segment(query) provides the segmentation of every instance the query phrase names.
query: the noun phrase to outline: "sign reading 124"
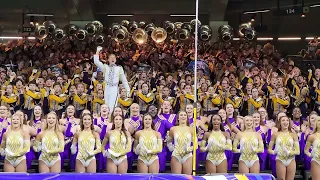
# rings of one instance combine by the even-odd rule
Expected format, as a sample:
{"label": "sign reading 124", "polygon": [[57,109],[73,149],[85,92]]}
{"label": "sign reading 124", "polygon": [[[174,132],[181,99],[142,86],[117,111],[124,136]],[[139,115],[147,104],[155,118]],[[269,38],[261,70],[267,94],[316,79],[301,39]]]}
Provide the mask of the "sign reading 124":
{"label": "sign reading 124", "polygon": [[293,8],[289,8],[291,9],[286,9],[286,13],[288,14],[292,14],[296,13],[296,10]]}

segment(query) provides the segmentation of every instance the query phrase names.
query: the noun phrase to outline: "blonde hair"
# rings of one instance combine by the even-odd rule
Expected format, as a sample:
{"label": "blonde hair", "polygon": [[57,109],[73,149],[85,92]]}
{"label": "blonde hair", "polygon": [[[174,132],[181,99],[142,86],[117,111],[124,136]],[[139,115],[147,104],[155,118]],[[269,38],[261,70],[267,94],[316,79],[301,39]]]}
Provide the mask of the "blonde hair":
{"label": "blonde hair", "polygon": [[57,132],[55,133],[60,132],[58,120],[59,120],[57,114],[56,113],[52,111],[53,112],[48,113],[46,117],[46,119],[45,123],[46,121],[44,129],[45,130],[49,129],[48,128],[48,119],[47,121],[48,116],[52,114],[53,115],[54,115],[56,119],[56,123],[54,129],[55,132]]}

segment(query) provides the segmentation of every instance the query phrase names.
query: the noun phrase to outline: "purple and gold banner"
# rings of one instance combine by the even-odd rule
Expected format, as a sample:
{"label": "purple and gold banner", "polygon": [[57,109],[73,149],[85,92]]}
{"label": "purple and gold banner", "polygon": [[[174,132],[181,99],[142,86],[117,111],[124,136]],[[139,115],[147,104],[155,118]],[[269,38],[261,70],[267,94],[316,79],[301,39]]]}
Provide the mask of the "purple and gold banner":
{"label": "purple and gold banner", "polygon": [[71,173],[51,174],[31,173],[33,174],[23,173],[0,173],[0,179],[13,180],[50,180],[89,180],[87,179],[94,180],[108,179],[117,180],[122,180],[126,179],[135,180],[274,180],[273,176],[269,174],[249,174],[245,175],[241,174],[228,174],[222,175],[198,176],[180,175],[168,174],[118,174],[96,173],[91,174],[87,173]]}

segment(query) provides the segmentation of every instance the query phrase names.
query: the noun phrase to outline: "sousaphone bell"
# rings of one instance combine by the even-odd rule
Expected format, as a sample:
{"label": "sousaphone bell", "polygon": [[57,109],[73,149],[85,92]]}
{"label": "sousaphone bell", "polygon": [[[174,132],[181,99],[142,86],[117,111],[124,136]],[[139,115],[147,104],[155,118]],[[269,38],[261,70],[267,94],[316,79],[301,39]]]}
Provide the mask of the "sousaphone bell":
{"label": "sousaphone bell", "polygon": [[176,33],[176,37],[178,40],[179,41],[185,41],[189,39],[190,37],[190,31],[186,29],[178,29]]}
{"label": "sousaphone bell", "polygon": [[87,34],[86,30],[82,29],[81,29],[77,30],[77,32],[75,34],[76,39],[80,41],[82,41],[86,39],[87,35]]}
{"label": "sousaphone bell", "polygon": [[44,25],[40,25],[36,27],[35,30],[35,37],[38,39],[43,39],[47,37],[48,33],[48,32],[45,26]]}
{"label": "sousaphone bell", "polygon": [[146,43],[148,39],[148,35],[143,29],[139,28],[135,30],[132,35],[133,40],[138,44],[142,44]]}
{"label": "sousaphone bell", "polygon": [[169,21],[165,21],[164,24],[164,26],[163,26],[166,32],[170,35],[174,34],[175,32],[175,24]]}
{"label": "sousaphone bell", "polygon": [[160,43],[164,42],[167,37],[167,31],[166,33],[165,29],[159,27],[155,29],[152,32],[151,37],[156,43]]}
{"label": "sousaphone bell", "polygon": [[224,42],[228,42],[233,39],[233,30],[231,26],[229,25],[223,25],[219,27],[218,31],[220,39]]}
{"label": "sousaphone bell", "polygon": [[65,39],[66,35],[63,29],[58,28],[57,27],[54,31],[52,36],[54,40],[59,41],[61,41]]}
{"label": "sousaphone bell", "polygon": [[67,35],[70,36],[74,36],[79,28],[79,27],[73,24],[69,24],[65,26],[64,29]]}

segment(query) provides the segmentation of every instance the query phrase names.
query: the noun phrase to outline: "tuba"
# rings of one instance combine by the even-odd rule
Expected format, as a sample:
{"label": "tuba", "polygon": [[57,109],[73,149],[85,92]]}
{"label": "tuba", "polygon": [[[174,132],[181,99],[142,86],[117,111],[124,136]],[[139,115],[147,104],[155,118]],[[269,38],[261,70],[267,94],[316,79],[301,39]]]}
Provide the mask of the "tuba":
{"label": "tuba", "polygon": [[200,25],[199,36],[202,41],[209,41],[211,38],[212,31],[210,27],[207,25],[202,25],[201,27]]}
{"label": "tuba", "polygon": [[48,33],[48,31],[44,25],[40,25],[36,27],[35,32],[35,37],[38,39],[43,39],[47,37]]}
{"label": "tuba", "polygon": [[98,34],[100,35],[95,35],[93,38],[94,43],[97,45],[102,45],[105,41],[105,36],[102,34]]}
{"label": "tuba", "polygon": [[244,23],[240,25],[239,28],[238,32],[240,37],[244,37],[245,35],[246,30],[252,26],[248,23]]}
{"label": "tuba", "polygon": [[70,36],[74,36],[79,28],[78,26],[71,24],[69,24],[65,26],[64,29],[67,35]]}
{"label": "tuba", "polygon": [[129,34],[133,34],[133,33],[138,27],[138,26],[137,22],[134,21],[130,22],[130,23],[127,29],[129,33]]}
{"label": "tuba", "polygon": [[163,26],[166,31],[169,35],[171,35],[175,33],[175,24],[169,21],[165,21],[164,24],[164,26]]}
{"label": "tuba", "polygon": [[120,42],[120,43],[126,41],[128,37],[128,33],[126,28],[122,26],[121,27],[121,28],[115,31],[113,35],[115,39],[115,41]]}
{"label": "tuba", "polygon": [[64,31],[65,30],[59,29],[61,28],[56,28],[53,33],[53,39],[57,41],[61,41],[65,39],[66,35]]}
{"label": "tuba", "polygon": [[130,23],[128,20],[122,20],[120,24],[120,25],[126,27],[127,29]]}
{"label": "tuba", "polygon": [[80,41],[82,41],[86,39],[87,35],[87,34],[86,30],[82,29],[81,29],[77,30],[77,32],[75,34],[76,39]]}
{"label": "tuba", "polygon": [[51,21],[46,21],[42,24],[47,28],[49,34],[52,34],[57,27],[57,25]]}
{"label": "tuba", "polygon": [[160,43],[164,42],[167,37],[167,31],[166,33],[165,29],[161,28],[157,27],[159,28],[156,28],[152,31],[151,36],[151,37],[156,43]]}
{"label": "tuba", "polygon": [[97,31],[97,27],[91,22],[92,23],[88,23],[86,24],[84,29],[87,31],[88,35],[93,36]]}
{"label": "tuba", "polygon": [[143,29],[139,28],[135,30],[132,35],[133,40],[138,44],[142,44],[146,43],[148,39],[148,35]]}
{"label": "tuba", "polygon": [[144,29],[146,25],[146,22],[142,21],[141,20],[138,24],[138,28]]}
{"label": "tuba", "polygon": [[148,36],[152,36],[151,35],[154,29],[155,30],[156,29],[155,25],[152,23],[149,24],[143,29],[147,32]]}
{"label": "tuba", "polygon": [[231,26],[229,25],[223,25],[219,27],[218,31],[220,39],[224,42],[228,42],[233,39],[233,30]]}
{"label": "tuba", "polygon": [[182,22],[175,22],[174,24],[177,29],[181,29],[181,28],[183,24]]}
{"label": "tuba", "polygon": [[189,39],[190,37],[190,31],[189,31],[186,29],[178,29],[176,35],[176,39],[177,37],[178,41],[184,41]]}
{"label": "tuba", "polygon": [[247,40],[252,41],[254,39],[256,35],[256,31],[251,27],[247,29],[246,30],[244,36]]}
{"label": "tuba", "polygon": [[98,34],[102,33],[103,29],[103,24],[99,21],[93,21],[92,24],[94,24],[96,28],[96,34]]}
{"label": "tuba", "polygon": [[197,21],[198,28],[202,27],[201,26],[201,24],[200,20],[196,21],[198,20],[194,19],[190,21],[190,23],[192,27],[192,32],[196,31],[195,30],[196,22]]}

